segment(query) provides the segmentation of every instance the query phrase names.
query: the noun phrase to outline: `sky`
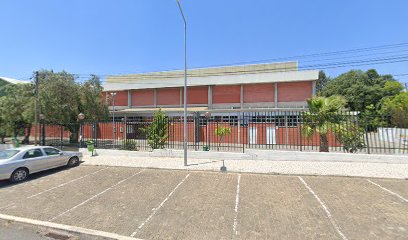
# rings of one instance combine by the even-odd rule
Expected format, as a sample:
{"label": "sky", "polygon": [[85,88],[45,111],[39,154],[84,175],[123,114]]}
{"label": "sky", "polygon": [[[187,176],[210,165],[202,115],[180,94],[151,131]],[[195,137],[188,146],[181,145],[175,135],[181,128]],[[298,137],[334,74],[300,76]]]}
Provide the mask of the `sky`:
{"label": "sky", "polygon": [[[188,47],[187,59],[189,68],[247,63],[254,63],[265,60],[275,61],[298,60],[300,66],[307,66],[339,62],[357,61],[390,57],[400,62],[374,65],[357,66],[334,68],[315,67],[325,70],[328,75],[336,76],[351,69],[364,69],[375,68],[382,74],[397,74],[400,81],[408,82],[408,44],[396,46],[392,44],[408,43],[408,1],[404,0],[308,0],[275,1],[271,0],[203,0],[199,1],[181,0],[188,27],[187,39]],[[72,0],[68,1],[46,0],[0,0],[0,76],[22,79],[29,79],[34,71],[44,69],[58,71],[65,70],[71,73],[84,74],[110,75],[179,69],[184,68],[183,51],[183,24],[176,0]],[[395,47],[373,49],[342,54],[320,55],[323,53],[374,47],[391,45]],[[291,57],[311,54],[321,54],[314,57]]]}

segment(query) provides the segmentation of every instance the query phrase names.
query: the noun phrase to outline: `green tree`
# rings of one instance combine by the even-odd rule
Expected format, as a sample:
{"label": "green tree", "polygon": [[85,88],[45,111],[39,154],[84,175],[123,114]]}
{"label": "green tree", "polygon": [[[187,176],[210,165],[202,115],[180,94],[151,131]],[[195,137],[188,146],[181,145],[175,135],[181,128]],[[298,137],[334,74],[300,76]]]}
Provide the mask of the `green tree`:
{"label": "green tree", "polygon": [[[352,121],[354,116],[349,116],[345,115],[347,116],[341,116],[346,119],[343,119],[339,124],[335,124],[334,133],[337,140],[342,143],[344,151],[348,152],[349,153],[354,153],[364,148],[365,146],[364,137],[364,133],[365,133],[364,129],[359,126],[357,122]],[[355,120],[357,121],[357,117]]]}
{"label": "green tree", "polygon": [[33,85],[29,84],[9,84],[2,87],[4,95],[0,97],[0,120],[1,122],[0,131],[2,135],[12,136],[16,137],[18,134],[24,134],[24,138],[23,143],[28,143],[30,135],[31,126],[34,119],[34,104]]}
{"label": "green tree", "polygon": [[[70,140],[77,143],[78,137],[79,125],[75,124],[79,113],[84,113],[87,120],[91,121],[102,120],[106,119],[108,115],[108,109],[102,98],[102,88],[100,80],[97,76],[92,76],[82,84],[76,83],[76,76],[68,73],[64,71],[56,73],[52,71],[43,70],[38,73],[39,87],[39,106],[40,112],[44,114],[47,122],[61,125],[71,132]],[[25,136],[24,143],[28,143],[30,135],[29,135],[34,118],[34,96],[33,92],[34,88],[33,84],[7,84],[0,80],[0,84],[4,84],[0,87],[0,139],[6,135],[15,135],[20,132],[26,132]]]}
{"label": "green tree", "polygon": [[147,127],[142,129],[146,134],[148,142],[148,143],[152,149],[161,149],[165,148],[166,142],[168,138],[168,118],[165,113],[165,112],[160,109],[154,113],[153,120]]}
{"label": "green tree", "polygon": [[344,108],[346,102],[344,98],[340,96],[332,96],[327,98],[323,97],[314,97],[308,100],[307,101],[309,111],[303,113],[303,122],[301,130],[304,136],[310,138],[316,134],[318,134],[320,139],[320,152],[329,152],[329,147],[328,136],[329,132],[333,132],[333,130],[336,126],[337,120],[333,115],[336,114]]}
{"label": "green tree", "polygon": [[[4,119],[4,117],[5,113],[3,109],[0,109],[0,143],[5,143],[5,138],[7,135],[7,130],[6,123]],[[0,78],[0,97],[4,96],[4,93],[3,86],[7,85],[9,83],[4,80]],[[1,101],[0,103],[1,105]]]}
{"label": "green tree", "polygon": [[328,83],[320,94],[327,97],[335,95],[341,95],[346,99],[348,108],[353,111],[363,111],[370,105],[374,105],[378,110],[379,104],[382,98],[388,96],[392,96],[401,92],[402,88],[401,84],[394,80],[391,75],[380,75],[373,69],[371,69],[366,72],[359,70],[353,70],[343,74],[335,78]]}
{"label": "green tree", "polygon": [[2,87],[9,84],[8,82],[0,78],[0,97],[4,95],[5,94],[3,89],[2,91]]}
{"label": "green tree", "polygon": [[408,92],[403,92],[391,97],[387,97],[382,100],[380,112],[383,114],[392,116],[392,124],[397,127],[408,127]]}
{"label": "green tree", "polygon": [[71,142],[78,142],[78,137],[79,125],[75,124],[79,113],[84,113],[87,120],[91,121],[102,120],[106,119],[108,115],[108,109],[103,100],[102,99],[102,88],[100,80],[97,76],[93,76],[82,84],[76,83],[76,76],[68,73],[64,71],[55,73],[52,71],[43,70],[38,73],[39,83],[39,100],[42,113],[45,115],[47,122],[58,124],[62,125],[71,132],[70,139]]}
{"label": "green tree", "polygon": [[316,83],[316,91],[319,96],[320,94],[328,83],[330,82],[330,78],[326,76],[325,72],[323,71],[319,71],[319,74],[318,79]]}
{"label": "green tree", "polygon": [[215,135],[218,136],[218,144],[217,149],[219,152],[222,143],[224,139],[226,136],[231,134],[232,133],[232,129],[228,127],[227,127],[220,126],[215,129]]}
{"label": "green tree", "polygon": [[85,114],[87,121],[93,121],[104,120],[108,118],[109,112],[106,104],[102,97],[103,88],[99,77],[92,75],[90,79],[84,82],[80,87],[80,107],[81,112]]}
{"label": "green tree", "polygon": [[38,72],[39,84],[39,99],[41,111],[46,117],[48,122],[57,123],[62,125],[75,122],[77,121],[77,116],[80,112],[79,108],[80,104],[79,86],[75,81],[75,76],[64,71],[63,72],[55,73],[52,71],[47,71],[46,70]]}

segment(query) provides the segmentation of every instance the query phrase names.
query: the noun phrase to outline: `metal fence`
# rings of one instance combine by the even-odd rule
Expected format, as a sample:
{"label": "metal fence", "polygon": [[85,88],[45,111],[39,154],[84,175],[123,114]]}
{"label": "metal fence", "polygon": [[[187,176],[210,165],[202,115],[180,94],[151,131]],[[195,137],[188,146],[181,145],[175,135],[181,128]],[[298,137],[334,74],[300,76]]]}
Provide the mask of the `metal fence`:
{"label": "metal fence", "polygon": [[[189,150],[202,151],[214,151],[243,152],[247,149],[261,149],[297,151],[319,151],[326,147],[331,152],[350,152],[374,154],[408,154],[408,127],[405,122],[398,122],[390,116],[376,115],[366,115],[349,112],[320,116],[313,115],[303,111],[290,111],[238,112],[231,111],[227,112],[214,112],[210,114],[203,112],[189,113],[187,120],[187,141]],[[156,148],[183,149],[183,117],[174,115],[158,120],[151,117],[128,117],[114,121],[76,123],[68,124],[42,124],[41,139],[42,144],[56,146],[64,148],[85,147],[88,141],[93,140],[97,149],[118,149],[138,151],[150,151]],[[162,145],[156,143],[161,141]]]}

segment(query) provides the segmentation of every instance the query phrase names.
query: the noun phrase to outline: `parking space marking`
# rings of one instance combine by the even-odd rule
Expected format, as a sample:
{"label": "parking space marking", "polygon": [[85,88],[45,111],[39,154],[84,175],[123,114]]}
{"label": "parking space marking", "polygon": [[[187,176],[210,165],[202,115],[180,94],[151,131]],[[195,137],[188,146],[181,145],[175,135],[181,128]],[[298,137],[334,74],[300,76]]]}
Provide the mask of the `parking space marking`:
{"label": "parking space marking", "polygon": [[237,184],[236,192],[235,207],[234,209],[235,213],[233,228],[233,231],[235,235],[238,235],[237,227],[238,223],[237,220],[238,216],[239,200],[240,188],[240,184],[241,174],[238,175]]}
{"label": "parking space marking", "polygon": [[[13,216],[8,215],[0,214],[0,219],[8,221],[17,222],[30,225],[44,227],[48,229],[59,230],[66,231],[66,232],[83,234],[89,236],[94,236],[103,239],[107,239],[128,240],[143,240],[129,237],[113,233],[102,231],[73,226],[61,224],[49,222],[32,219]],[[75,236],[74,239],[78,239]]]}
{"label": "parking space marking", "polygon": [[73,207],[58,215],[50,219],[49,221],[52,221],[59,217],[60,217],[73,210],[79,207],[96,198],[110,190],[117,186],[126,181],[143,172],[144,170],[144,169],[132,175],[131,176],[120,181],[110,187],[99,193],[86,200],[79,204]]}
{"label": "parking space marking", "polygon": [[64,186],[71,183],[79,180],[92,175],[107,169],[109,167],[105,167],[105,168],[99,170],[85,175],[81,177],[74,179],[59,185],[43,191],[36,194],[32,195],[28,197],[27,198],[27,199],[31,199],[32,198],[40,195],[53,190]]}
{"label": "parking space marking", "polygon": [[157,212],[169,199],[175,192],[185,181],[190,175],[190,173],[186,175],[182,180],[170,193],[159,205],[158,207],[154,208],[152,212],[148,218],[143,222],[139,225],[139,227],[129,236],[133,237],[137,234],[140,229],[151,220],[151,219]]}
{"label": "parking space marking", "polygon": [[392,195],[396,196],[397,197],[406,202],[408,202],[408,199],[407,199],[400,195],[384,187],[383,187],[380,185],[368,179],[366,179],[368,182],[376,186],[389,193]]}
{"label": "parking space marking", "polygon": [[338,225],[337,224],[334,220],[328,208],[325,204],[311,188],[305,181],[302,177],[298,176],[299,179],[304,185],[308,190],[316,199],[320,204],[325,212],[331,223],[337,232],[341,237],[343,240],[347,240],[347,238],[341,231]]}

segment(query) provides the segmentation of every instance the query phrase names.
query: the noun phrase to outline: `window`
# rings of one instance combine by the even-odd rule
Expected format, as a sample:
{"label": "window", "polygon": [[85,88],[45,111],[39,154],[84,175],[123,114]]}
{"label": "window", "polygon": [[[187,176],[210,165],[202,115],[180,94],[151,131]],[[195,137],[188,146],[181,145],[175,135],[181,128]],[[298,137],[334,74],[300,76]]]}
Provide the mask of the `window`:
{"label": "window", "polygon": [[25,154],[23,158],[23,159],[34,158],[43,156],[43,154],[40,149],[34,149],[32,150],[28,150]]}
{"label": "window", "polygon": [[0,151],[0,159],[6,159],[10,158],[14,156],[18,153],[19,153],[19,150],[3,150],[5,151]]}
{"label": "window", "polygon": [[43,149],[47,156],[48,154],[48,156],[59,155],[60,153],[60,151],[54,148],[45,148]]}

